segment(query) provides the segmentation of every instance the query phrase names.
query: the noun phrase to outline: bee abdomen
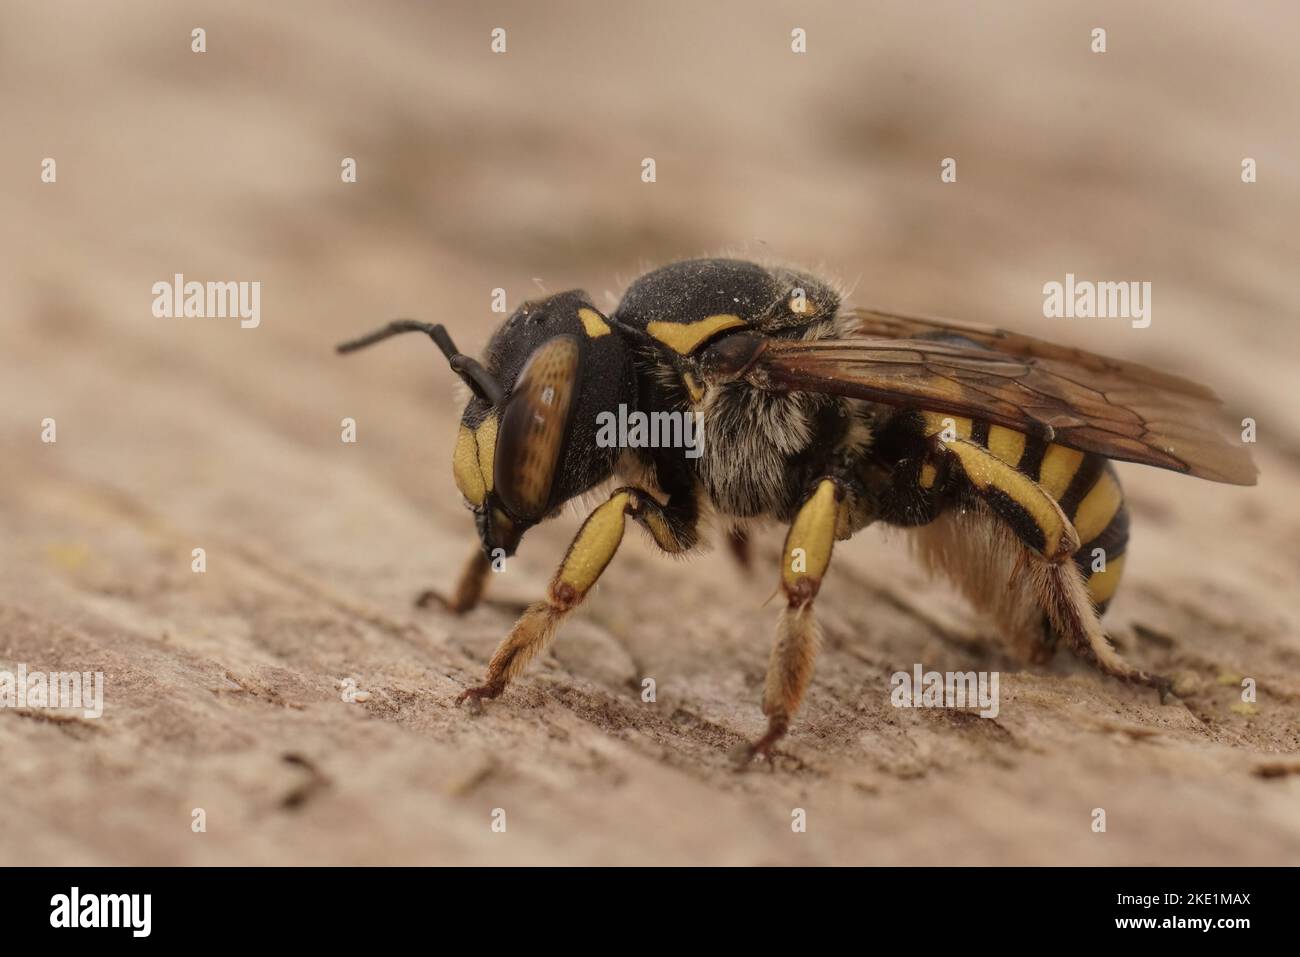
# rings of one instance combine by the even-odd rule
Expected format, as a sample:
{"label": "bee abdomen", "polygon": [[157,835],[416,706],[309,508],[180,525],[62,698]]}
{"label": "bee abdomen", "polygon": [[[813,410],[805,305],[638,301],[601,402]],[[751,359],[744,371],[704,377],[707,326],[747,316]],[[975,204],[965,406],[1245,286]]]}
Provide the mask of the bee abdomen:
{"label": "bee abdomen", "polygon": [[1080,545],[1073,558],[1085,578],[1090,596],[1099,613],[1104,612],[1115,592],[1122,574],[1129,531],[1129,515],[1115,468],[1105,457],[1030,438],[1026,442],[1018,467],[1041,485],[1057,502],[1078,533]]}
{"label": "bee abdomen", "polygon": [[1108,459],[1095,453],[1086,453],[986,422],[939,413],[922,412],[926,435],[948,433],[988,449],[993,455],[1039,484],[1060,506],[1077,531],[1081,545],[1072,557],[1086,580],[1089,593],[1099,613],[1104,611],[1116,590],[1122,574],[1129,530],[1129,516],[1115,469]]}
{"label": "bee abdomen", "polygon": [[1101,460],[1097,473],[1080,492],[1071,491],[1078,501],[1062,500],[1061,506],[1079,532],[1081,546],[1073,558],[1086,580],[1089,593],[1099,613],[1104,612],[1115,592],[1122,574],[1129,533],[1129,514],[1124,502],[1122,489],[1113,465],[1099,456],[1090,456]]}

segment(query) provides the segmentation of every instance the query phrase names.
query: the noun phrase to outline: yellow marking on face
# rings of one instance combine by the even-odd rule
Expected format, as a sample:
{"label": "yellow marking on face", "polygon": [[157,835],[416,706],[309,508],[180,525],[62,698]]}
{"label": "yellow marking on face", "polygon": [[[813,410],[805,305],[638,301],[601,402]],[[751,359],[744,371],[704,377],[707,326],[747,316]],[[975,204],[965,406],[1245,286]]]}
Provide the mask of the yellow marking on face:
{"label": "yellow marking on face", "polygon": [[683,383],[688,393],[690,400],[693,404],[697,404],[704,398],[705,390],[690,372],[683,372],[682,377]]}
{"label": "yellow marking on face", "polygon": [[[787,589],[793,588],[801,579],[808,578],[819,584],[829,564],[833,547],[839,507],[835,495],[835,483],[828,479],[822,481],[814,493],[801,508],[786,538],[783,561],[782,578]],[[794,554],[794,549],[803,549],[801,571],[795,571],[795,565],[800,556]]]}
{"label": "yellow marking on face", "polygon": [[997,425],[990,425],[988,440],[988,448],[991,453],[1008,464],[1015,465],[1019,462],[1022,456],[1026,442],[1025,434]]}
{"label": "yellow marking on face", "polygon": [[1089,542],[1102,533],[1112,520],[1122,505],[1123,497],[1119,484],[1111,472],[1107,470],[1101,473],[1097,481],[1080,503],[1075,514],[1074,523],[1082,542]]}
{"label": "yellow marking on face", "polygon": [[495,413],[486,417],[474,433],[477,449],[478,462],[483,479],[486,491],[490,493],[493,489],[493,471],[498,421]]}
{"label": "yellow marking on face", "polygon": [[935,466],[929,463],[924,463],[920,469],[919,483],[922,488],[927,490],[932,488],[937,477],[937,470]]}
{"label": "yellow marking on face", "polygon": [[457,488],[468,502],[476,506],[482,505],[486,497],[487,490],[479,463],[479,453],[474,433],[463,423],[459,429],[456,443],[453,454],[453,474]]}
{"label": "yellow marking on face", "polygon": [[493,486],[493,464],[497,426],[496,415],[489,415],[474,431],[462,423],[459,428],[453,455],[453,474],[458,490],[474,506],[482,505]]}
{"label": "yellow marking on face", "polygon": [[1123,571],[1126,555],[1122,555],[1112,560],[1108,560],[1104,571],[1094,573],[1087,581],[1088,592],[1094,604],[1099,605],[1111,599],[1116,591]]}
{"label": "yellow marking on face", "polygon": [[623,536],[625,525],[625,510],[632,496],[627,492],[619,492],[599,507],[587,518],[567,553],[556,578],[556,583],[570,586],[580,598],[592,587],[616,552]]}
{"label": "yellow marking on face", "polygon": [[1059,501],[1068,488],[1083,459],[1084,452],[1051,443],[1044,454],[1038,481],[1039,485],[1055,499]]}
{"label": "yellow marking on face", "polygon": [[968,441],[959,441],[946,446],[958,458],[969,481],[981,492],[995,487],[1020,505],[1043,534],[1043,554],[1045,558],[1055,561],[1073,554],[1079,548],[1079,541],[1073,527],[1065,517],[1055,499],[1047,494],[1043,488],[1012,466],[994,456],[986,450]]}
{"label": "yellow marking on face", "polygon": [[692,352],[708,339],[719,332],[732,328],[742,327],[747,324],[738,316],[730,314],[719,314],[710,316],[692,323],[681,323],[654,321],[648,323],[646,329],[647,333],[679,354],[686,355]]}
{"label": "yellow marking on face", "polygon": [[957,439],[969,439],[971,434],[972,422],[970,418],[957,416],[947,413],[923,411],[922,415],[924,422],[924,433],[928,438],[944,432],[951,425]]}
{"label": "yellow marking on face", "polygon": [[591,308],[581,307],[578,311],[578,316],[582,323],[587,336],[594,339],[611,333],[611,328],[602,316]]}

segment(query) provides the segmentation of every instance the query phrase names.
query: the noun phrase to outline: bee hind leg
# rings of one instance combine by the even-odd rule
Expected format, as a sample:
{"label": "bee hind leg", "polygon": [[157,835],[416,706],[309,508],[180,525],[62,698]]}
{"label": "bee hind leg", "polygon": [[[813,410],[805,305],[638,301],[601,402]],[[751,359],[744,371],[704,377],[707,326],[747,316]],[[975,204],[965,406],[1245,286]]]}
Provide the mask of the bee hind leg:
{"label": "bee hind leg", "polygon": [[1064,638],[1076,655],[1103,673],[1124,681],[1157,689],[1162,704],[1171,695],[1172,680],[1134,667],[1119,654],[1106,636],[1089,596],[1083,575],[1073,560],[1059,563],[1035,562],[1029,569],[1035,591],[1054,632]]}
{"label": "bee hind leg", "polygon": [[1026,655],[1033,664],[1040,665],[1048,664],[1055,655],[1060,645],[1060,635],[1053,625],[1050,616],[1044,612],[1041,616],[1037,633],[1034,640],[1026,650]]}
{"label": "bee hind leg", "polygon": [[997,519],[1003,529],[1020,544],[1012,578],[1023,572],[1043,613],[1047,616],[1053,630],[1065,639],[1075,653],[1107,675],[1156,688],[1164,702],[1172,685],[1170,679],[1150,674],[1125,662],[1108,640],[1102,628],[1083,575],[1073,556],[1082,548],[1077,530],[1053,497],[1041,485],[974,442],[960,438],[950,442],[933,442],[935,453],[946,457],[967,483],[967,490]]}

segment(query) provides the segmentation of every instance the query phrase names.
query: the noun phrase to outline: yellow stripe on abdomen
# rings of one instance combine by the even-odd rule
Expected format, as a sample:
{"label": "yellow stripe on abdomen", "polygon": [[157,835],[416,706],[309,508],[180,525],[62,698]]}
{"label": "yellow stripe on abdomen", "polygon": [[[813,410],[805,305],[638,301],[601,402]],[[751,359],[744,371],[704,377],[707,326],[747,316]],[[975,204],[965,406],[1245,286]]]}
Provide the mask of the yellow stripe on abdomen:
{"label": "yellow stripe on abdomen", "polygon": [[[1084,473],[1067,494],[1066,512],[1070,511],[1070,503],[1074,503],[1072,519],[1082,543],[1074,561],[1085,576],[1089,593],[1099,612],[1103,612],[1116,592],[1123,571],[1129,534],[1129,520],[1120,483],[1112,465],[1104,462],[1089,487],[1083,487]],[[1104,568],[1094,571],[1100,559],[1104,560]],[[1089,460],[1095,470],[1095,459],[1090,456]]]}
{"label": "yellow stripe on abdomen", "polygon": [[928,437],[938,435],[951,427],[956,439],[970,439],[973,421],[969,418],[957,416],[951,414],[927,411],[921,412],[924,423],[924,434]]}
{"label": "yellow stripe on abdomen", "polygon": [[1059,502],[1068,488],[1084,457],[1084,452],[1051,443],[1045,452],[1037,480],[1040,486]]}
{"label": "yellow stripe on abdomen", "polygon": [[987,447],[990,452],[1003,461],[1013,466],[1018,464],[1024,452],[1026,438],[1024,434],[998,425],[991,425],[989,429]]}
{"label": "yellow stripe on abdomen", "polygon": [[1126,556],[1122,554],[1106,562],[1105,570],[1094,573],[1088,578],[1086,583],[1089,594],[1094,604],[1100,609],[1106,605],[1116,592],[1124,567]]}
{"label": "yellow stripe on abdomen", "polygon": [[1074,515],[1073,520],[1081,541],[1087,543],[1098,537],[1106,528],[1117,513],[1123,503],[1123,496],[1118,482],[1110,470],[1106,469],[1101,472],[1091,490],[1082,498]]}

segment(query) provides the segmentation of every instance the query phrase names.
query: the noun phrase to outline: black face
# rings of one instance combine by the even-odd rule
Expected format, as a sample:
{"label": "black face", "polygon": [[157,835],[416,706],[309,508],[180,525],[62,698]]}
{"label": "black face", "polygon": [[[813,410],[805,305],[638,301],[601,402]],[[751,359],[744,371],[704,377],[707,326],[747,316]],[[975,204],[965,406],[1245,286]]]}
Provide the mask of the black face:
{"label": "black face", "polygon": [[497,404],[476,393],[465,409],[452,464],[458,487],[474,510],[476,525],[487,555],[513,555],[524,532],[567,502],[610,476],[620,450],[597,446],[597,416],[604,411],[616,412],[620,403],[634,407],[636,392],[630,350],[613,325],[594,307],[585,292],[571,291],[523,305],[491,336],[482,365],[505,395]]}

